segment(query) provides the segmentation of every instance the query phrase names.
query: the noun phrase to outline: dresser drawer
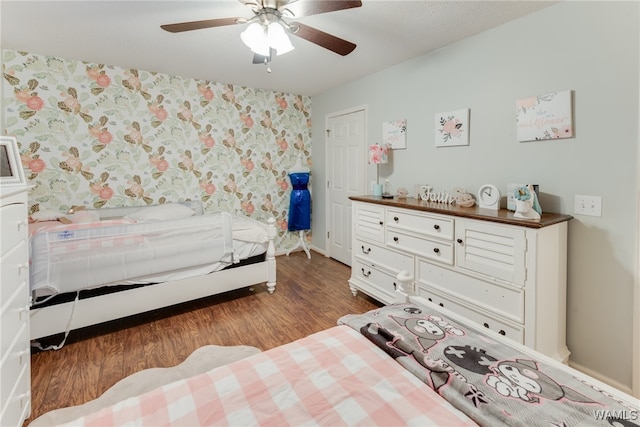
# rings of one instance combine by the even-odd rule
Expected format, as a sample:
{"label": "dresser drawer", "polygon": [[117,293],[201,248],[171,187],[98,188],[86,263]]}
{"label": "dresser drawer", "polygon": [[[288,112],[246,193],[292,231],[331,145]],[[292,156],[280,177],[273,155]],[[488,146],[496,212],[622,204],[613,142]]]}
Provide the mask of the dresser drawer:
{"label": "dresser drawer", "polygon": [[24,344],[28,342],[28,323],[23,323],[18,329],[13,331],[11,337],[6,337],[15,344],[2,354],[2,359],[0,359],[0,370],[2,373],[2,380],[0,386],[0,401],[5,403],[11,394],[16,384],[25,365],[29,366],[30,349]]}
{"label": "dresser drawer", "polygon": [[442,294],[435,290],[425,286],[417,284],[418,295],[437,305],[448,309],[461,316],[511,339],[522,344],[524,343],[524,328],[520,325],[508,322],[508,321],[499,319],[469,306],[464,303]]}
{"label": "dresser drawer", "polygon": [[398,281],[395,274],[391,274],[371,266],[357,259],[352,268],[352,274],[351,278],[361,282],[367,283],[371,289],[371,292],[367,291],[365,292],[384,303],[392,303],[395,299],[395,290],[398,284]]}
{"label": "dresser drawer", "polygon": [[[14,246],[13,250],[9,251],[0,258],[0,300],[3,306],[5,300],[14,294],[16,288],[22,283],[28,283],[28,255],[25,240],[21,240]],[[24,289],[24,298],[28,297],[28,290]],[[4,239],[4,233],[1,238]]]}
{"label": "dresser drawer", "polygon": [[0,255],[4,255],[20,241],[27,238],[28,228],[26,204],[9,204],[1,208],[2,224],[2,237],[0,240]]}
{"label": "dresser drawer", "polygon": [[525,300],[524,288],[487,282],[431,263],[422,259],[417,259],[416,279],[418,283],[443,292],[454,295],[461,300],[466,301],[514,321],[524,324]]}
{"label": "dresser drawer", "polygon": [[391,250],[383,246],[373,244],[363,241],[357,240],[353,249],[354,255],[362,262],[372,266],[377,266],[390,272],[398,273],[402,271],[412,272],[414,268],[414,257],[410,255]]}
{"label": "dresser drawer", "polygon": [[[29,416],[31,408],[30,404],[31,400],[30,385],[30,364],[24,364],[22,370],[17,372],[19,375],[15,389],[15,394],[9,397],[5,401],[5,395],[2,396],[2,404],[5,405],[4,410],[0,419],[0,426],[21,426],[24,420]],[[3,386],[4,384],[4,375],[3,377]]]}
{"label": "dresser drawer", "polygon": [[[24,323],[29,322],[29,311],[27,282],[25,281],[13,288],[13,294],[6,293],[8,298],[2,301],[2,306],[0,330],[0,355],[5,355],[16,338],[16,333]],[[28,341],[25,337],[24,342]]]}
{"label": "dresser drawer", "polygon": [[447,240],[452,240],[454,235],[454,220],[440,215],[413,212],[405,210],[392,209],[388,209],[386,215],[386,220],[387,226],[410,232],[410,234],[417,233],[428,236],[436,237]]}
{"label": "dresser drawer", "polygon": [[410,252],[419,256],[427,258],[433,261],[437,261],[445,264],[452,265],[454,251],[453,242],[433,240],[418,236],[412,235],[392,229],[387,231],[386,236],[386,243],[389,247]]}

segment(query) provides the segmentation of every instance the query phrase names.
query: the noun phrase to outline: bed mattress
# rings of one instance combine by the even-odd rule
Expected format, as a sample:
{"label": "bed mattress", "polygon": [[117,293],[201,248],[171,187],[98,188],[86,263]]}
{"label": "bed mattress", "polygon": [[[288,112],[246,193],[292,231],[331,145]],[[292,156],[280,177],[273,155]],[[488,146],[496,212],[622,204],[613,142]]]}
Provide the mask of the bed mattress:
{"label": "bed mattress", "polygon": [[436,393],[356,332],[345,326],[337,326],[291,343],[215,369],[204,374],[177,381],[85,416],[64,425],[75,426],[137,425],[158,426],[264,425],[283,426],[316,425],[332,426],[347,425],[378,426],[402,425],[407,426],[475,426],[476,424],[439,397]]}

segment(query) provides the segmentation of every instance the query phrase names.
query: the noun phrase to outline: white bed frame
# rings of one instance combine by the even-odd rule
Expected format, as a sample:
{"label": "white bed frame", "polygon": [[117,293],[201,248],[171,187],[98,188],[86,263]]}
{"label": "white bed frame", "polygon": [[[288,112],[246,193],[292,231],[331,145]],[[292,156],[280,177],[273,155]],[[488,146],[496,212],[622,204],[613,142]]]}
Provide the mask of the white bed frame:
{"label": "white bed frame", "polygon": [[275,218],[269,218],[267,226],[268,243],[265,260],[261,262],[219,271],[205,275],[124,290],[100,296],[30,310],[30,328],[32,340],[104,322],[209,296],[266,282],[268,293],[274,293],[276,284],[276,267],[274,239],[276,235]]}

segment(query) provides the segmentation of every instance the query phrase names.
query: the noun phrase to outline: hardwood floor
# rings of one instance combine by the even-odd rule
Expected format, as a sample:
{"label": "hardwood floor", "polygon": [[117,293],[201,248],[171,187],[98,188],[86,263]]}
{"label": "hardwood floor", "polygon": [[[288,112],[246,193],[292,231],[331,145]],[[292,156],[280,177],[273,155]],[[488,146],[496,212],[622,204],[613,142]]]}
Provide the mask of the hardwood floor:
{"label": "hardwood floor", "polygon": [[173,366],[180,363],[197,348],[206,345],[250,345],[265,350],[290,342],[315,332],[335,326],[338,318],[347,313],[360,313],[379,307],[380,303],[360,293],[354,298],[347,283],[350,273],[350,267],[314,252],[309,260],[303,252],[295,252],[290,255],[277,257],[277,285],[275,293],[270,295],[263,284],[228,293],[71,332],[63,349],[32,353],[32,413],[26,424],[46,412],[63,407],[82,404],[99,396],[119,380],[142,369]]}

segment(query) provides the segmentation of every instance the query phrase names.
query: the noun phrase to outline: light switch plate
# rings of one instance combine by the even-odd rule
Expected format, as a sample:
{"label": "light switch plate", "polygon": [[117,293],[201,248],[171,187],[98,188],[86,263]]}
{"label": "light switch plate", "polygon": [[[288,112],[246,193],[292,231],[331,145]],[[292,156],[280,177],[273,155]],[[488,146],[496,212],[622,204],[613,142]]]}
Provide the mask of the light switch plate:
{"label": "light switch plate", "polygon": [[598,196],[576,195],[574,203],[574,213],[577,215],[585,215],[589,216],[602,217],[602,197]]}

